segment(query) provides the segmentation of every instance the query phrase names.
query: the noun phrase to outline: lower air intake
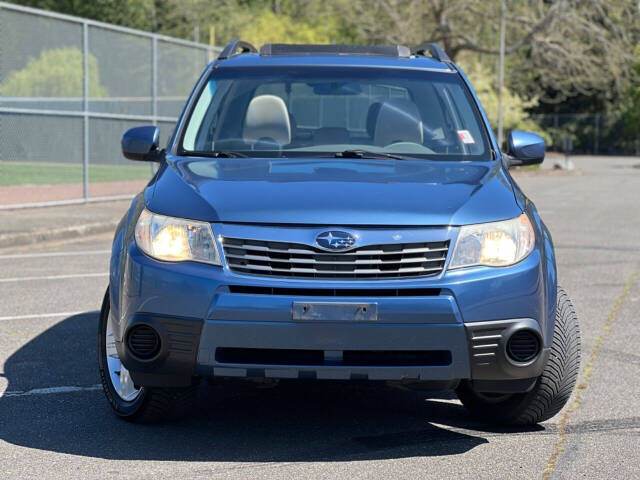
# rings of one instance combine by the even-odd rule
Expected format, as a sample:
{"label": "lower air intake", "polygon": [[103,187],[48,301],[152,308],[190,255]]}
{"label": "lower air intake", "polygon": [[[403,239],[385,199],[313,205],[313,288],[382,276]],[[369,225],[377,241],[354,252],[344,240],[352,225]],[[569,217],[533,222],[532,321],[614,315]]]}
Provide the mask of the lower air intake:
{"label": "lower air intake", "polygon": [[150,359],[157,355],[160,349],[160,340],[156,331],[151,327],[147,325],[136,325],[128,332],[127,345],[130,351],[137,357],[143,359]]}
{"label": "lower air intake", "polygon": [[420,366],[444,366],[452,364],[451,351],[379,351],[347,350],[342,352],[342,359],[325,359],[325,352],[320,350],[268,349],[250,348],[218,347],[215,356],[217,362],[226,363],[264,365],[337,366],[353,367],[362,366],[383,367]]}
{"label": "lower air intake", "polygon": [[540,342],[538,336],[533,332],[529,330],[521,330],[512,335],[507,344],[507,353],[512,360],[519,362],[526,362],[535,358],[540,351]]}

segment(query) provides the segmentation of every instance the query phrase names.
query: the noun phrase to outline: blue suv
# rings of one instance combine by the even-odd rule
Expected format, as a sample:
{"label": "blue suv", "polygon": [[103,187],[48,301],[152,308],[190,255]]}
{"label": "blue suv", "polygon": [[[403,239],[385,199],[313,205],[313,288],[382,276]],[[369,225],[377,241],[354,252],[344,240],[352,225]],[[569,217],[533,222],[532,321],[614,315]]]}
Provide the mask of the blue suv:
{"label": "blue suv", "polygon": [[188,411],[201,378],[300,379],[351,381],[384,381],[421,389],[453,389],[471,413],[494,422],[529,425],[552,417],[565,405],[575,385],[580,359],[579,326],[569,298],[557,285],[553,242],[533,203],[525,197],[508,172],[509,166],[541,163],[545,153],[544,141],[536,134],[514,131],[509,134],[507,153],[501,152],[485,115],[465,75],[436,44],[423,44],[411,50],[405,46],[265,45],[258,51],[247,42],[235,41],[206,68],[190,96],[166,149],[161,150],[156,126],[131,128],[122,138],[123,155],[133,160],[159,162],[157,172],[118,225],[112,248],[109,285],[100,314],[99,365],[105,394],[116,414],[131,421],[154,422]]}

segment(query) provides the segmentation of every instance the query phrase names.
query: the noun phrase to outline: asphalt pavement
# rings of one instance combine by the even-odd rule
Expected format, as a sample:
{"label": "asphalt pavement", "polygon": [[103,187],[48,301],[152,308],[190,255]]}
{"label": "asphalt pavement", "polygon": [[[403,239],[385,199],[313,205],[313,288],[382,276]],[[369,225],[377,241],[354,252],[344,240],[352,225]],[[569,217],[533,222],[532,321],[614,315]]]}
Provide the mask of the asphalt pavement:
{"label": "asphalt pavement", "polygon": [[[524,428],[496,427],[472,420],[451,393],[420,394],[371,384],[310,383],[202,385],[194,413],[182,422],[153,426],[131,425],[114,417],[100,389],[96,363],[97,313],[107,282],[110,233],[0,249],[0,478],[156,478],[509,478],[640,478],[640,333],[638,312],[640,308],[640,158],[576,158],[577,171],[518,174],[519,185],[534,201],[553,234],[558,258],[559,280],[573,300],[581,322],[583,341],[583,363],[576,393],[562,413],[539,426]],[[25,215],[22,210],[2,214]]]}

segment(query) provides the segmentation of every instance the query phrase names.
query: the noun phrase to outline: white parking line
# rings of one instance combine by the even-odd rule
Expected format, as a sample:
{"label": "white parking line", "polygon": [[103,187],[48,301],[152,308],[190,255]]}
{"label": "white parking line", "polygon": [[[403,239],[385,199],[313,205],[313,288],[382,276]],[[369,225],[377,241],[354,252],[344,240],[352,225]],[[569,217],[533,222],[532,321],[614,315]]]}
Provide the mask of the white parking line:
{"label": "white parking line", "polygon": [[5,391],[4,393],[0,393],[0,398],[7,397],[15,397],[39,395],[43,395],[61,393],[83,392],[88,391],[94,391],[102,389],[102,387],[99,383],[95,385],[83,386],[66,386],[42,388],[35,389],[24,391]]}
{"label": "white parking line", "polygon": [[50,318],[72,316],[78,315],[80,314],[91,313],[91,311],[84,310],[84,311],[65,312],[38,314],[32,314],[12,316],[4,316],[0,317],[0,321],[22,320],[26,319],[43,318]]}
{"label": "white parking line", "polygon": [[4,283],[26,281],[49,280],[58,280],[62,279],[83,278],[107,276],[110,274],[107,271],[102,273],[93,273],[71,274],[64,275],[42,276],[17,277],[7,278],[0,278],[0,283]]}
{"label": "white parking line", "polygon": [[106,254],[110,253],[110,250],[91,250],[87,251],[66,251],[60,252],[38,253],[16,254],[10,254],[0,255],[0,260],[12,259],[35,258],[51,257],[74,256],[91,255]]}

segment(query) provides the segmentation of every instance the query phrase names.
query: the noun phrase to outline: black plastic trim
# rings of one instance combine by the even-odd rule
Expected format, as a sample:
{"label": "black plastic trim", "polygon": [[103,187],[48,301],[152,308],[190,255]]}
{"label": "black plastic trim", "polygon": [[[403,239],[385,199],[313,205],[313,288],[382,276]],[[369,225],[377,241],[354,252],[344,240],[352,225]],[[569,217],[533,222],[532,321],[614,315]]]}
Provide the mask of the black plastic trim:
{"label": "black plastic trim", "polygon": [[436,60],[440,61],[444,63],[452,63],[452,61],[446,53],[438,44],[430,42],[423,42],[411,50],[411,54],[418,56],[426,56],[427,51],[430,56]]}
{"label": "black plastic trim", "polygon": [[549,356],[550,348],[542,348],[537,355],[527,362],[515,362],[507,353],[507,344],[512,335],[520,331],[529,331],[538,336],[539,344],[544,345],[541,328],[536,320],[528,318],[520,319],[465,323],[465,326],[469,348],[471,375],[472,380],[506,380],[532,378],[540,375]]}
{"label": "black plastic trim", "polygon": [[243,285],[228,285],[229,293],[239,294],[260,295],[280,295],[293,296],[316,297],[432,297],[440,295],[442,289],[434,288],[311,288],[289,287],[274,287]]}
{"label": "black plastic trim", "polygon": [[532,331],[524,329],[514,332],[507,342],[506,346],[508,355],[510,359],[517,363],[527,362],[535,358],[540,352],[541,344],[539,335]]}
{"label": "black plastic trim", "polygon": [[138,358],[143,359],[152,359],[159,353],[161,346],[161,340],[156,330],[148,325],[142,324],[137,324],[128,330],[126,341],[128,350]]}
{"label": "black plastic trim", "polygon": [[478,392],[497,393],[502,393],[506,394],[513,393],[522,393],[530,391],[534,387],[537,380],[537,376],[532,378],[528,378],[512,380],[472,380],[471,382],[473,390]]}
{"label": "black plastic trim", "polygon": [[135,327],[145,325],[154,329],[160,338],[160,347],[158,353],[151,358],[146,359],[140,358],[132,354],[125,342],[117,342],[116,347],[121,360],[130,373],[136,385],[155,387],[184,386],[190,385],[195,371],[198,351],[203,323],[202,319],[189,317],[167,316],[148,313],[136,313],[127,323],[123,338],[127,339],[130,331]]}
{"label": "black plastic trim", "polygon": [[236,55],[247,53],[257,53],[257,49],[251,44],[245,41],[240,40],[236,40],[229,43],[223,50],[218,57],[218,60],[224,60]]}

